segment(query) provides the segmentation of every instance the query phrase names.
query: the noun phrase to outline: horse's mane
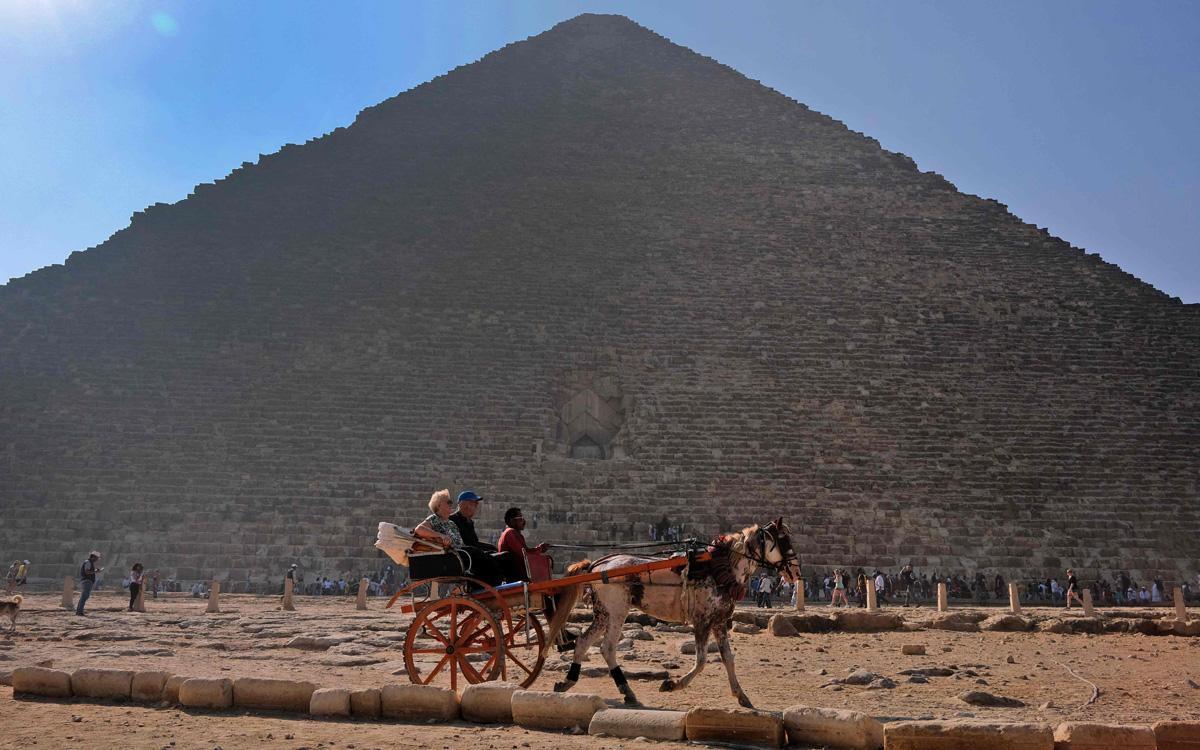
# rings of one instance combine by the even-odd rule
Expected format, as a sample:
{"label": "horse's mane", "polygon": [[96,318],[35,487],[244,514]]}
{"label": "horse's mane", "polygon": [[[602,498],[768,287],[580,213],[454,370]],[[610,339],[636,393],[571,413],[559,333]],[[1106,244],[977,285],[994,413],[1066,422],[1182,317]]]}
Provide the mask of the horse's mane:
{"label": "horse's mane", "polygon": [[694,566],[689,572],[689,578],[696,579],[711,578],[719,591],[737,601],[746,596],[746,585],[738,579],[733,566],[733,554],[735,545],[740,543],[743,547],[747,538],[759,529],[759,525],[752,525],[738,532],[718,536],[710,542],[710,561]]}

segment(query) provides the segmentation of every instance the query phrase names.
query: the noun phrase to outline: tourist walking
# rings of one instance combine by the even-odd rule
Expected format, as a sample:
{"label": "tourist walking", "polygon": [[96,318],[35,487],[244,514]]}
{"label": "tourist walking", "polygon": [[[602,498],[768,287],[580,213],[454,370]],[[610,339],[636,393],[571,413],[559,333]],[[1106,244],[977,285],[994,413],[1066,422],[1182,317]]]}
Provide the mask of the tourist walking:
{"label": "tourist walking", "polygon": [[80,597],[76,607],[76,616],[85,616],[85,605],[96,583],[97,574],[104,569],[96,565],[102,555],[97,551],[91,551],[88,558],[83,562],[80,569],[81,589]]}
{"label": "tourist walking", "polygon": [[6,595],[12,595],[16,589],[18,572],[20,568],[20,560],[14,560],[10,566],[6,574],[5,585],[5,591]]}
{"label": "tourist walking", "polygon": [[136,604],[143,585],[144,579],[143,567],[142,563],[138,562],[132,566],[129,577],[129,587],[130,597],[128,611],[135,611]]}
{"label": "tourist walking", "polygon": [[1078,580],[1072,569],[1067,569],[1066,573],[1067,577],[1067,585],[1065,593],[1066,608],[1070,610],[1072,598],[1074,598],[1082,608],[1083,604],[1080,592]]}
{"label": "tourist walking", "polygon": [[845,606],[849,606],[847,595],[847,583],[848,576],[840,569],[835,569],[833,577],[833,586],[831,596],[831,607],[838,606],[839,602]]}
{"label": "tourist walking", "polygon": [[911,564],[906,564],[902,569],[899,578],[899,587],[900,591],[904,596],[904,606],[909,607],[913,594],[913,588],[916,583],[915,577]]}

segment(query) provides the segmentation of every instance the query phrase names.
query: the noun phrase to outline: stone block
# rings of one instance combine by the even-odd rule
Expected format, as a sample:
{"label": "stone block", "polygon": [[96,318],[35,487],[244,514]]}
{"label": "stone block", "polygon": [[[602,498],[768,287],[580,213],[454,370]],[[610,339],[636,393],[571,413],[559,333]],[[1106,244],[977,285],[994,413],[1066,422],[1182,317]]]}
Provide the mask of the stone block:
{"label": "stone block", "polygon": [[909,721],[890,723],[884,726],[884,750],[1011,750],[1055,750],[1054,732],[1049,725],[1032,723],[1008,723],[963,719],[965,720]]}
{"label": "stone block", "polygon": [[314,716],[348,717],[351,713],[350,698],[351,690],[344,688],[321,688],[313,691],[310,700],[309,713]]}
{"label": "stone block", "polygon": [[688,711],[686,721],[686,739],[693,742],[715,742],[762,747],[782,747],[785,739],[785,731],[782,718],[774,714],[758,711],[697,708]]}
{"label": "stone block", "polygon": [[796,631],[800,633],[822,633],[831,632],[836,629],[837,625],[834,618],[818,614],[813,614],[797,614],[789,616],[789,622]]}
{"label": "stone block", "polygon": [[513,693],[511,705],[514,723],[524,727],[542,729],[572,729],[578,727],[584,730],[588,728],[595,713],[605,707],[603,699],[597,695],[577,693],[563,693],[519,690]]}
{"label": "stone block", "polygon": [[39,667],[20,667],[12,671],[12,686],[14,695],[20,694],[59,698],[71,697],[72,693],[71,673],[63,671]]}
{"label": "stone block", "polygon": [[776,614],[771,617],[768,623],[768,632],[772,635],[778,637],[787,637],[800,635],[798,630],[792,625],[790,616],[782,614]]}
{"label": "stone block", "polygon": [[166,672],[157,671],[135,672],[131,683],[131,698],[136,701],[156,703],[162,700],[165,684],[172,675]]}
{"label": "stone block", "polygon": [[981,629],[987,631],[1014,632],[1022,632],[1030,630],[1033,624],[1032,621],[1015,614],[999,614],[986,618],[980,625]]}
{"label": "stone block", "polygon": [[511,724],[513,719],[511,706],[512,694],[521,688],[516,684],[505,682],[485,682],[468,686],[460,695],[460,712],[464,720],[477,723],[490,723]]}
{"label": "stone block", "polygon": [[1156,746],[1155,731],[1148,725],[1126,725],[1083,722],[1063,722],[1054,731],[1055,750],[1155,750]]}
{"label": "stone block", "polygon": [[352,690],[350,696],[350,705],[351,715],[356,717],[376,719],[381,717],[381,690],[376,688]]}
{"label": "stone block", "polygon": [[927,627],[934,629],[961,632],[978,632],[980,629],[979,620],[983,618],[975,616],[970,613],[960,612],[954,612],[941,615],[927,623]]}
{"label": "stone block", "polygon": [[179,704],[179,690],[182,683],[190,677],[179,675],[173,675],[165,681],[162,693],[162,700],[172,704]]}
{"label": "stone block", "polygon": [[901,651],[903,655],[926,655],[926,647],[922,644],[903,644]]}
{"label": "stone block", "polygon": [[416,721],[453,721],[459,719],[459,703],[457,693],[448,688],[411,684],[391,684],[383,687],[380,693],[382,717]]}
{"label": "stone block", "polygon": [[1200,750],[1200,721],[1161,721],[1153,725],[1157,750]]}
{"label": "stone block", "polygon": [[205,678],[187,678],[179,685],[178,698],[179,703],[185,707],[215,709],[227,709],[233,706],[233,681],[226,678],[211,679]]}
{"label": "stone block", "polygon": [[84,697],[104,699],[129,699],[131,695],[131,688],[133,672],[128,670],[118,670],[83,668],[71,673],[71,685],[72,693],[77,697]]}
{"label": "stone block", "polygon": [[590,735],[603,735],[619,738],[632,739],[640,737],[655,740],[679,741],[685,739],[687,712],[681,711],[631,709],[603,709],[593,715],[588,730]]}
{"label": "stone block", "polygon": [[233,680],[233,697],[234,705],[243,708],[290,711],[308,713],[315,686],[312,682],[280,679],[271,679],[247,677],[242,677]]}
{"label": "stone block", "polygon": [[784,722],[789,744],[813,745],[852,750],[877,750],[883,746],[884,737],[882,724],[872,717],[857,711],[803,706],[793,706],[784,712]]}
{"label": "stone block", "polygon": [[896,614],[884,612],[869,612],[861,610],[837,612],[833,618],[836,625],[836,629],[848,632],[875,632],[899,629],[903,624],[902,618]]}

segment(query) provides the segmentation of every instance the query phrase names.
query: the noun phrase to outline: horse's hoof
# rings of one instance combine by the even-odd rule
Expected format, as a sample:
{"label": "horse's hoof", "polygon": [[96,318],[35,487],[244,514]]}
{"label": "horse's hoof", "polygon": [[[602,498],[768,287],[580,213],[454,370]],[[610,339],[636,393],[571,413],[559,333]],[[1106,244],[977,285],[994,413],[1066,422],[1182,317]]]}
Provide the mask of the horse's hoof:
{"label": "horse's hoof", "polygon": [[642,705],[636,697],[632,696],[624,696],[624,705],[632,707],[639,707]]}
{"label": "horse's hoof", "polygon": [[749,698],[744,695],[738,696],[738,697],[739,706],[740,705],[745,708],[752,709],[754,708]]}
{"label": "horse's hoof", "polygon": [[671,679],[666,679],[660,684],[659,691],[662,692],[672,692],[675,688],[675,682]]}
{"label": "horse's hoof", "polygon": [[554,684],[553,689],[554,692],[564,692],[569,689],[570,685],[565,682],[558,682]]}

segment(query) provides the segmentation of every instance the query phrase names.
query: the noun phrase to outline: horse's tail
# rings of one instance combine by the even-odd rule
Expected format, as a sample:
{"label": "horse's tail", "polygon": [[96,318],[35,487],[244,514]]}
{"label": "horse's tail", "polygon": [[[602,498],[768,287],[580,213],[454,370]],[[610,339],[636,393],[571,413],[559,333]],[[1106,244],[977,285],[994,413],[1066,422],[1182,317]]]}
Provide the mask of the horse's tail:
{"label": "horse's tail", "polygon": [[[555,642],[565,626],[572,610],[579,599],[585,584],[572,584],[561,589],[555,605],[555,612],[548,626],[547,640],[550,644]],[[567,566],[566,575],[574,575],[586,572],[592,563],[588,558]]]}
{"label": "horse's tail", "polygon": [[20,606],[23,601],[23,597],[20,595],[14,595],[11,599],[12,603]]}

